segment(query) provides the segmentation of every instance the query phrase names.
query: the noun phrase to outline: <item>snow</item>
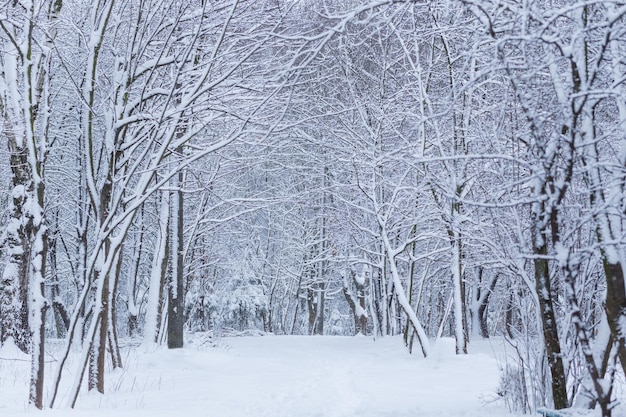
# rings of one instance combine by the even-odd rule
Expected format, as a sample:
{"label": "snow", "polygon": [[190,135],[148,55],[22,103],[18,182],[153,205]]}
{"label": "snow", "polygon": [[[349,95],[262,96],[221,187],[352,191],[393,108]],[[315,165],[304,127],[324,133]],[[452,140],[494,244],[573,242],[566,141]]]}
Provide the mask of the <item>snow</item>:
{"label": "snow", "polygon": [[570,255],[570,248],[569,248],[561,243],[562,242],[557,242],[555,245],[556,259],[558,262],[560,267],[566,267],[568,264],[569,259]]}
{"label": "snow", "polygon": [[24,185],[18,184],[13,188],[12,193],[12,198],[15,199],[21,199],[25,197],[27,195],[26,192]]}
{"label": "snow", "polygon": [[[77,417],[140,416],[231,417],[259,416],[284,417],[330,416],[389,417],[419,416],[424,417],[510,417],[502,403],[492,403],[499,379],[498,366],[488,342],[480,341],[470,344],[470,355],[454,355],[454,339],[441,339],[433,347],[433,355],[426,359],[407,353],[398,337],[385,338],[326,336],[259,336],[217,339],[199,338],[189,341],[184,349],[172,350],[160,348],[150,352],[135,348],[124,349],[125,368],[106,374],[106,395],[81,392],[76,408],[70,415]],[[4,358],[0,362],[0,413],[3,417],[46,416],[67,416],[68,409],[49,409],[39,412],[26,407],[29,362],[10,361]],[[61,387],[61,395],[67,395],[67,387]],[[61,398],[60,404],[67,404],[67,398]]]}
{"label": "snow", "polygon": [[19,278],[19,273],[17,265],[13,262],[7,262],[5,265],[4,270],[2,275],[3,279],[3,281],[18,282]]}
{"label": "snow", "polygon": [[366,278],[371,275],[371,267],[368,265],[364,265],[366,266],[363,266],[361,271],[357,271],[354,275],[354,279],[357,284],[363,286],[364,284],[365,286]]}
{"label": "snow", "polygon": [[363,317],[367,318],[367,311],[358,304],[355,304],[355,309],[354,313],[356,317]]}
{"label": "snow", "polygon": [[5,361],[12,362],[18,361],[23,362],[30,363],[30,355],[23,352],[17,347],[13,338],[9,337],[0,347],[0,361],[5,362]]}

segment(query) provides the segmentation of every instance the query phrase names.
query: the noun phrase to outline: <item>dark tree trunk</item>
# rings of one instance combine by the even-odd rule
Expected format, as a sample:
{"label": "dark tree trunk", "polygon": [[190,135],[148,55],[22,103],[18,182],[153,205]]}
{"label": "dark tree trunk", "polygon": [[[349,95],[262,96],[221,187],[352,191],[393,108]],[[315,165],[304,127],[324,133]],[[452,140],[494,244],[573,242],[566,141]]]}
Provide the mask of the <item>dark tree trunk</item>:
{"label": "dark tree trunk", "polygon": [[609,263],[605,256],[603,263],[607,284],[605,309],[611,333],[618,343],[618,356],[623,370],[626,374],[626,330],[623,323],[626,323],[626,290],[624,280],[624,273],[621,263]]}
{"label": "dark tree trunk", "polygon": [[309,334],[314,335],[324,335],[324,326],[325,290],[324,285],[319,283],[314,285],[314,289],[308,289],[307,296],[309,327]]}
{"label": "dark tree trunk", "polygon": [[179,189],[176,193],[176,236],[173,240],[174,245],[174,258],[173,260],[176,264],[175,273],[172,277],[172,281],[169,286],[168,319],[168,336],[167,340],[168,348],[172,349],[177,348],[182,348],[184,343],[184,300],[183,257],[184,253],[183,228],[183,193],[181,189],[183,185],[183,174],[181,170],[178,175],[178,185]]}
{"label": "dark tree trunk", "polygon": [[110,325],[108,329],[108,335],[109,347],[112,360],[113,369],[122,367],[122,359],[119,344],[117,326],[117,310],[115,300],[115,296],[118,292],[118,285],[122,267],[123,255],[123,245],[119,249],[119,250],[115,267],[115,272],[112,292],[113,296],[110,301],[109,310]]}
{"label": "dark tree trunk", "polygon": [[96,386],[98,392],[104,393],[104,378],[106,355],[107,341],[109,322],[109,296],[110,298],[109,290],[109,278],[105,277],[103,285],[102,296],[102,308],[100,312],[101,316],[99,334],[95,337],[98,337],[99,341],[97,345],[97,352],[93,352],[97,355],[97,363]]}
{"label": "dark tree trunk", "polygon": [[546,258],[547,250],[545,244],[535,248],[534,252],[536,256],[534,261],[535,271],[535,281],[537,294],[539,301],[540,315],[546,352],[551,375],[551,383],[554,406],[557,409],[563,409],[568,407],[568,400],[565,373],[560,345],[556,316],[554,308],[551,286],[549,272],[549,264]]}

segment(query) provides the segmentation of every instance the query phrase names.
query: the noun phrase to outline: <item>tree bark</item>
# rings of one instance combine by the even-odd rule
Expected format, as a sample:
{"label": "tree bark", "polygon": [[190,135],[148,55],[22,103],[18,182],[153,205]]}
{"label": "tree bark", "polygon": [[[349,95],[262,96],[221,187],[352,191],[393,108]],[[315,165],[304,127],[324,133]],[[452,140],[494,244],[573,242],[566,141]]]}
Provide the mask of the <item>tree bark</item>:
{"label": "tree bark", "polygon": [[536,290],[539,301],[539,314],[541,321],[545,347],[551,375],[551,384],[553,401],[555,409],[563,409],[568,407],[568,400],[565,373],[559,338],[556,318],[550,281],[549,266],[547,258],[547,248],[545,244],[535,246],[534,251],[535,257],[534,261]]}
{"label": "tree bark", "polygon": [[168,332],[167,343],[169,349],[182,348],[184,343],[184,326],[185,322],[184,313],[184,284],[183,280],[184,230],[184,219],[183,194],[182,189],[184,177],[182,171],[178,173],[177,182],[178,188],[174,199],[175,203],[175,208],[173,212],[176,217],[173,223],[172,234],[173,248],[172,252],[174,257],[172,264],[174,266],[168,291]]}
{"label": "tree bark", "polygon": [[[31,174],[28,162],[27,148],[19,146],[15,137],[9,133],[7,136],[10,154],[10,160],[13,188],[9,209],[9,221],[6,228],[5,243],[7,257],[0,288],[0,310],[2,314],[2,320],[0,320],[0,344],[11,338],[22,351],[28,352],[29,342],[28,309],[28,285],[29,276],[28,263],[30,247],[24,228],[24,213],[23,207],[27,199],[26,189],[31,187]],[[13,132],[8,125],[7,132]],[[5,124],[7,115],[5,114]]]}

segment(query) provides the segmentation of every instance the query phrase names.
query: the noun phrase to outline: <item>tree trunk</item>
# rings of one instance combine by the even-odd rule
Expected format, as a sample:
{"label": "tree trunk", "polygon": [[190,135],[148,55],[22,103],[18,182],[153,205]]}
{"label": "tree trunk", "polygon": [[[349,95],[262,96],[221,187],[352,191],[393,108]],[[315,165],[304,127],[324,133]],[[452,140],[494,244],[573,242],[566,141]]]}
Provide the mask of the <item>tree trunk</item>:
{"label": "tree trunk", "polygon": [[104,379],[106,355],[107,341],[109,322],[109,306],[110,292],[109,283],[110,279],[107,275],[103,281],[103,288],[101,296],[101,301],[102,307],[99,313],[100,317],[100,325],[98,334],[96,335],[97,341],[94,345],[94,349],[92,352],[92,357],[95,361],[95,375],[92,374],[90,380],[90,389],[93,388],[92,384],[94,384],[97,391],[103,394],[104,392]]}
{"label": "tree trunk", "polygon": [[24,206],[28,197],[25,191],[32,186],[31,174],[28,162],[27,149],[18,145],[17,141],[13,135],[8,134],[8,141],[13,185],[12,198],[9,205],[9,221],[6,227],[4,244],[7,255],[0,288],[0,310],[2,314],[2,320],[0,320],[0,344],[11,338],[22,351],[28,352],[29,348],[28,304],[29,272],[28,267],[30,247],[24,227]]}
{"label": "tree trunk", "polygon": [[357,272],[351,269],[349,272],[356,290],[356,297],[350,290],[347,278],[343,276],[343,294],[353,315],[354,321],[355,335],[360,334],[366,335],[367,331],[367,313],[365,303],[365,293],[364,289],[366,277],[364,273],[361,275]]}
{"label": "tree trunk", "polygon": [[556,409],[563,409],[568,407],[568,400],[565,373],[559,338],[556,317],[553,302],[549,271],[549,264],[547,258],[547,246],[544,244],[536,246],[534,251],[535,281],[537,294],[539,301],[539,313],[541,320],[545,348],[551,375],[551,382],[553,402]]}
{"label": "tree trunk", "polygon": [[314,284],[314,288],[307,290],[307,300],[309,316],[309,334],[314,335],[322,335],[324,331],[324,314],[325,292],[322,284],[318,283]]}
{"label": "tree trunk", "polygon": [[184,300],[183,265],[184,245],[183,234],[184,230],[183,217],[184,213],[182,188],[183,184],[183,172],[178,172],[176,197],[173,199],[175,208],[174,206],[173,214],[177,217],[172,223],[172,240],[173,254],[171,283],[168,287],[168,334],[167,341],[169,349],[182,348],[184,343]]}
{"label": "tree trunk", "polygon": [[47,252],[48,247],[47,242],[47,227],[44,222],[43,207],[44,186],[43,182],[37,182],[35,193],[37,200],[37,207],[30,207],[31,213],[27,229],[32,237],[32,248],[30,262],[30,305],[31,353],[32,357],[29,402],[39,409],[43,409],[43,401],[45,338],[45,317],[48,306],[44,295]]}
{"label": "tree trunk", "polygon": [[607,285],[605,309],[610,329],[613,336],[618,341],[618,356],[623,370],[626,374],[626,331],[624,324],[626,321],[626,290],[624,282],[624,275],[621,263],[609,263],[605,256],[603,262]]}
{"label": "tree trunk", "polygon": [[160,319],[162,312],[164,286],[167,268],[169,247],[170,210],[169,193],[162,191],[160,201],[158,234],[152,263],[148,294],[148,300],[146,309],[143,344],[147,346],[156,343],[159,335]]}
{"label": "tree trunk", "polygon": [[120,368],[122,367],[122,360],[118,337],[117,324],[117,310],[115,301],[115,297],[118,292],[118,285],[121,272],[123,257],[123,246],[122,244],[117,253],[115,262],[113,286],[109,300],[109,313],[110,325],[108,329],[108,345],[112,360],[113,369]]}
{"label": "tree trunk", "polygon": [[[493,292],[498,281],[498,276],[497,274],[490,278],[488,284],[485,289],[483,276],[484,274],[483,267],[478,268],[477,280],[475,284],[475,291],[472,303],[470,304],[472,324],[472,334],[484,338],[489,338],[489,332],[487,318],[487,309],[490,297]],[[509,310],[507,309],[506,314],[509,315]]]}
{"label": "tree trunk", "polygon": [[[453,292],[454,308],[454,332],[456,344],[456,354],[467,354],[466,324],[464,318],[465,302],[463,276],[461,256],[461,245],[460,238],[456,237],[452,250]],[[455,231],[455,237],[457,234]]]}

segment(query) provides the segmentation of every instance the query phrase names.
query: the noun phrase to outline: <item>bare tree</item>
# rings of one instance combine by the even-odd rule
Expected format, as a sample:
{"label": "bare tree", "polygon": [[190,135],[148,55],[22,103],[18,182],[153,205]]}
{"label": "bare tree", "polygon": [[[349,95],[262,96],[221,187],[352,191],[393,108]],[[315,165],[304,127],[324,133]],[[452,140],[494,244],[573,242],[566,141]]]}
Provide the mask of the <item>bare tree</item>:
{"label": "bare tree", "polygon": [[10,149],[13,188],[10,206],[10,220],[4,236],[9,256],[2,277],[1,311],[3,324],[1,334],[3,343],[10,336],[23,348],[32,354],[29,402],[39,409],[43,408],[45,312],[48,305],[44,295],[48,241],[48,228],[45,209],[45,164],[49,141],[48,135],[50,103],[49,99],[51,54],[50,48],[56,34],[55,21],[61,10],[62,2],[33,1],[27,4],[7,3],[2,7],[3,17],[0,21],[0,28],[2,32],[2,64],[4,69],[0,83],[0,116],[3,122],[3,132]]}

